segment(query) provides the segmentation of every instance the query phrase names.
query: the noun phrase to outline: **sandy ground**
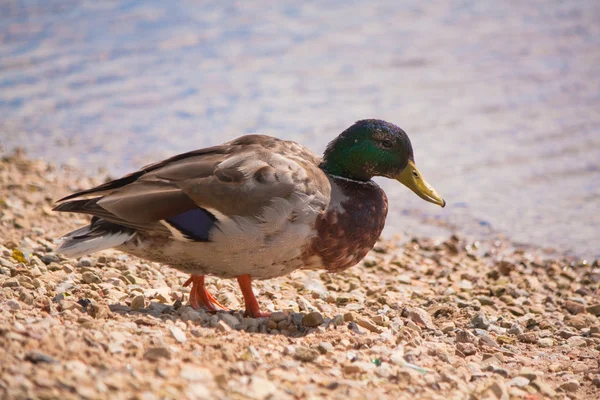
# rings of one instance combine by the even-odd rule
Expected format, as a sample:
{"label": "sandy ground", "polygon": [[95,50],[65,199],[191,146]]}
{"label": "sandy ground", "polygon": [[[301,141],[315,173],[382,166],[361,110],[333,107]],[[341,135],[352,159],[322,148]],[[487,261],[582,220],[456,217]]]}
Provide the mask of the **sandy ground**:
{"label": "sandy ground", "polygon": [[208,289],[235,312],[212,314],[186,306],[189,290],[181,286],[188,277],[166,266],[146,262],[111,250],[73,261],[53,254],[53,238],[87,221],[83,218],[50,212],[54,200],[71,191],[100,183],[100,179],[84,178],[76,170],[60,169],[16,155],[0,160],[0,398],[15,399],[88,399],[314,399],[318,398],[347,399],[488,399],[597,398],[600,391],[600,261],[555,260],[534,251],[515,249],[507,243],[473,243],[454,236],[442,242],[420,237],[399,246],[395,240],[382,240],[361,264],[339,275],[300,271],[286,277],[255,283],[255,290],[263,307],[275,312],[270,319],[242,318],[240,293],[233,281],[208,279]]}

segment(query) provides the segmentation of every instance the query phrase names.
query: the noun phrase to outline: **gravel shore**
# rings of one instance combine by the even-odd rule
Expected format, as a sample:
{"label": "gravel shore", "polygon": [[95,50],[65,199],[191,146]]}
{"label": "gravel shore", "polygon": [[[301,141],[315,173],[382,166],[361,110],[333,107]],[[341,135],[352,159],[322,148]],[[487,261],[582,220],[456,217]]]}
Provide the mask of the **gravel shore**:
{"label": "gravel shore", "polygon": [[397,240],[382,240],[363,262],[340,275],[301,270],[284,277],[253,284],[262,307],[274,312],[269,319],[243,318],[241,293],[233,281],[208,278],[208,289],[225,305],[236,311],[213,314],[186,306],[190,290],[182,286],[188,276],[166,266],[140,260],[112,250],[75,260],[53,254],[53,238],[87,222],[86,218],[51,212],[53,201],[69,192],[99,184],[105,177],[91,178],[74,171],[31,160],[18,153],[1,159],[0,165],[0,398],[13,399],[281,399],[470,399],[553,398],[596,399],[600,392],[600,261],[551,258],[538,251],[516,249],[508,242],[469,242],[455,235],[439,242],[419,237],[400,245]]}

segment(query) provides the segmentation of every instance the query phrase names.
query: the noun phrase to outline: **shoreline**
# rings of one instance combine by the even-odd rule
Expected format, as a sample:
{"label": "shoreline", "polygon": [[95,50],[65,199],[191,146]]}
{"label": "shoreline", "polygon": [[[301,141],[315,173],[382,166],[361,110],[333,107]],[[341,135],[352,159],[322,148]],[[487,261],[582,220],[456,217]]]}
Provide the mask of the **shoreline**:
{"label": "shoreline", "polygon": [[519,246],[507,241],[467,241],[457,235],[438,241],[425,237],[409,239],[404,243],[383,238],[361,263],[340,274],[329,274],[318,271],[298,271],[288,276],[255,283],[258,300],[267,310],[278,311],[269,319],[244,318],[240,311],[242,297],[232,281],[208,278],[208,289],[234,312],[212,314],[185,306],[190,289],[181,287],[187,277],[178,271],[111,250],[74,260],[54,255],[52,239],[86,222],[88,218],[51,212],[53,202],[68,192],[101,183],[105,176],[91,178],[74,169],[56,167],[44,161],[27,159],[20,151],[0,159],[0,358],[0,397],[17,398],[231,398],[276,399],[311,398],[463,398],[469,395],[479,398],[594,398],[600,387],[600,303],[596,295],[600,289],[600,260],[579,260]]}

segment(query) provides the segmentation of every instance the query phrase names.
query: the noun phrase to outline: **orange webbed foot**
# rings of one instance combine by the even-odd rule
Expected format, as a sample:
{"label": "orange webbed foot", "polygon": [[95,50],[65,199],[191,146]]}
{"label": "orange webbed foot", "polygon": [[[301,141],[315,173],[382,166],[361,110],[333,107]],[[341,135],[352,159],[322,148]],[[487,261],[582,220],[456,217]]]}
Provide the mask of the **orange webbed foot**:
{"label": "orange webbed foot", "polygon": [[199,309],[201,304],[210,311],[213,312],[220,310],[228,311],[228,309],[215,299],[205,288],[205,275],[192,275],[182,286],[186,287],[191,284],[192,286],[190,293],[190,305],[195,309]]}

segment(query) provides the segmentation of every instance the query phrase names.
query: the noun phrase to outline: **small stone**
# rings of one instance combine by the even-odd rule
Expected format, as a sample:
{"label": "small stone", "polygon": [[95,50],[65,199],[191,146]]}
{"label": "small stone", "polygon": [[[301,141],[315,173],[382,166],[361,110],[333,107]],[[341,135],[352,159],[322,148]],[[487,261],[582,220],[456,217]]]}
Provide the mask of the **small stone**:
{"label": "small stone", "polygon": [[488,305],[492,305],[494,304],[494,300],[491,298],[490,297],[481,295],[476,298],[480,303],[483,306]]}
{"label": "small stone", "polygon": [[235,328],[240,322],[236,317],[228,313],[219,313],[219,318],[232,328]]}
{"label": "small stone", "polygon": [[136,295],[132,300],[131,305],[131,309],[136,310],[143,309],[145,306],[145,299],[144,295]]}
{"label": "small stone", "polygon": [[9,288],[13,288],[21,286],[17,278],[11,278],[7,280],[2,284],[2,287]]}
{"label": "small stone", "polygon": [[597,376],[592,379],[592,384],[596,387],[600,388],[600,376]]}
{"label": "small stone", "polygon": [[504,385],[499,383],[500,382],[494,382],[488,386],[487,390],[492,392],[496,398],[501,400],[508,399],[509,399],[509,396]]}
{"label": "small stone", "polygon": [[294,358],[300,361],[309,362],[311,362],[315,360],[319,357],[319,352],[315,350],[305,347],[296,347],[294,354]]}
{"label": "small stone", "polygon": [[358,325],[372,332],[378,333],[382,333],[382,329],[369,320],[364,318],[360,318],[357,322]]}
{"label": "small stone", "polygon": [[453,331],[456,327],[455,323],[453,321],[449,321],[444,323],[440,327],[443,333],[448,333]]}
{"label": "small stone", "polygon": [[515,323],[511,325],[508,331],[509,334],[517,336],[523,333],[523,329],[520,325]]}
{"label": "small stone", "polygon": [[567,324],[572,327],[579,330],[589,327],[596,322],[597,318],[592,316],[588,314],[579,314],[567,320]]}
{"label": "small stone", "polygon": [[82,274],[82,281],[87,284],[96,283],[100,283],[102,282],[100,278],[95,274],[93,272],[87,271]]}
{"label": "small stone", "polygon": [[273,312],[270,317],[270,321],[271,320],[275,322],[278,323],[282,321],[287,320],[287,314],[283,312],[279,311],[275,312]]}
{"label": "small stone", "polygon": [[259,399],[273,399],[277,398],[277,386],[272,382],[266,379],[254,376],[250,384],[250,388],[249,393],[252,398]]}
{"label": "small stone", "polygon": [[586,372],[590,369],[589,368],[586,363],[582,362],[574,362],[571,366],[572,371],[577,374]]}
{"label": "small stone", "polygon": [[352,362],[354,363],[344,365],[343,370],[344,374],[350,375],[355,374],[363,373],[376,369],[376,366],[372,363],[358,361],[356,362]]}
{"label": "small stone", "polygon": [[156,348],[151,348],[147,350],[144,354],[144,358],[150,361],[156,361],[162,358],[167,359],[171,359],[171,354],[169,350],[167,348],[163,347],[154,347]]}
{"label": "small stone", "polygon": [[302,318],[302,323],[304,326],[311,327],[315,327],[319,326],[323,324],[324,320],[322,316],[319,312],[310,312],[309,314],[305,315],[303,319]]}
{"label": "small stone", "polygon": [[11,299],[7,301],[6,302],[7,307],[8,305],[9,310],[15,312],[21,310],[21,306],[19,302],[15,300]]}
{"label": "small stone", "polygon": [[520,342],[534,344],[532,343],[537,343],[538,339],[537,334],[534,332],[528,332],[518,335],[517,337]]}
{"label": "small stone", "polygon": [[213,377],[212,372],[208,368],[200,367],[194,365],[186,364],[181,369],[180,373],[180,377],[186,380],[196,382],[202,381],[206,382],[208,381],[212,381]]}
{"label": "small stone", "polygon": [[34,364],[53,364],[58,362],[57,360],[50,356],[44,353],[37,351],[29,351],[25,356],[25,360],[30,362]]}
{"label": "small stone", "polygon": [[60,258],[56,255],[51,253],[47,254],[45,254],[40,257],[41,261],[45,264],[48,265],[52,263],[53,262],[58,263],[60,262]]}
{"label": "small stone", "polygon": [[406,362],[404,358],[404,350],[402,347],[398,347],[390,356],[390,361],[394,364],[401,366],[405,364]]}
{"label": "small stone", "polygon": [[521,368],[517,376],[521,376],[526,378],[530,380],[531,381],[535,380],[540,374],[539,372],[528,367],[525,367]]}
{"label": "small stone", "polygon": [[471,323],[474,328],[484,329],[485,331],[489,327],[490,323],[485,313],[481,312],[477,312],[471,320]]}
{"label": "small stone", "polygon": [[586,308],[584,304],[574,301],[570,300],[566,300],[564,304],[564,308],[572,314],[578,314],[582,313],[586,311]]}
{"label": "small stone", "polygon": [[456,349],[465,356],[468,356],[473,355],[477,353],[477,349],[475,345],[471,343],[467,342],[460,342],[456,344]]}
{"label": "small stone", "polygon": [[557,388],[566,392],[576,392],[579,388],[579,382],[575,380],[571,380],[567,382],[562,384]]}
{"label": "small stone", "polygon": [[355,314],[351,312],[347,312],[349,313],[345,313],[343,316],[345,322],[352,322],[356,320]]}
{"label": "small stone", "polygon": [[217,331],[222,332],[228,332],[232,331],[232,327],[222,320],[218,320],[218,321],[215,327]]}
{"label": "small stone", "polygon": [[578,335],[576,333],[568,330],[562,329],[555,333],[560,337],[566,339],[570,338],[570,337]]}
{"label": "small stone", "polygon": [[97,262],[96,258],[92,257],[82,257],[78,262],[76,265],[78,267],[94,267],[97,263]]}
{"label": "small stone", "polygon": [[548,348],[548,347],[552,347],[554,344],[554,342],[552,338],[541,338],[539,339],[538,340],[538,346]]}
{"label": "small stone", "polygon": [[348,375],[360,373],[362,371],[360,367],[361,366],[359,366],[355,364],[348,364],[344,366],[343,369],[344,374],[348,374]]}
{"label": "small stone", "polygon": [[426,310],[416,307],[410,309],[408,313],[408,318],[417,324],[422,326],[428,329],[432,329],[432,330],[436,328],[435,324],[434,324],[430,315]]}
{"label": "small stone", "polygon": [[317,347],[318,351],[322,354],[325,354],[334,350],[334,346],[331,343],[327,342],[320,342]]}
{"label": "small stone", "polygon": [[180,343],[184,343],[187,339],[185,334],[179,327],[175,326],[170,326],[169,329],[174,338]]}
{"label": "small stone", "polygon": [[496,365],[490,364],[492,365],[489,365],[484,369],[485,371],[492,372],[501,376],[505,378],[507,378],[509,374],[508,370],[496,366]]}
{"label": "small stone", "polygon": [[586,309],[587,312],[591,314],[596,316],[600,316],[600,304],[597,304],[589,306]]}
{"label": "small stone", "polygon": [[527,378],[523,376],[517,376],[509,381],[508,384],[510,386],[523,387],[527,386],[530,382],[531,381]]}
{"label": "small stone", "polygon": [[556,396],[556,391],[549,385],[541,379],[537,379],[533,380],[530,384],[535,388],[542,394],[548,397],[552,398]]}
{"label": "small stone", "polygon": [[573,336],[567,339],[567,341],[568,345],[572,347],[586,347],[587,345],[587,343],[585,339],[579,336]]}

